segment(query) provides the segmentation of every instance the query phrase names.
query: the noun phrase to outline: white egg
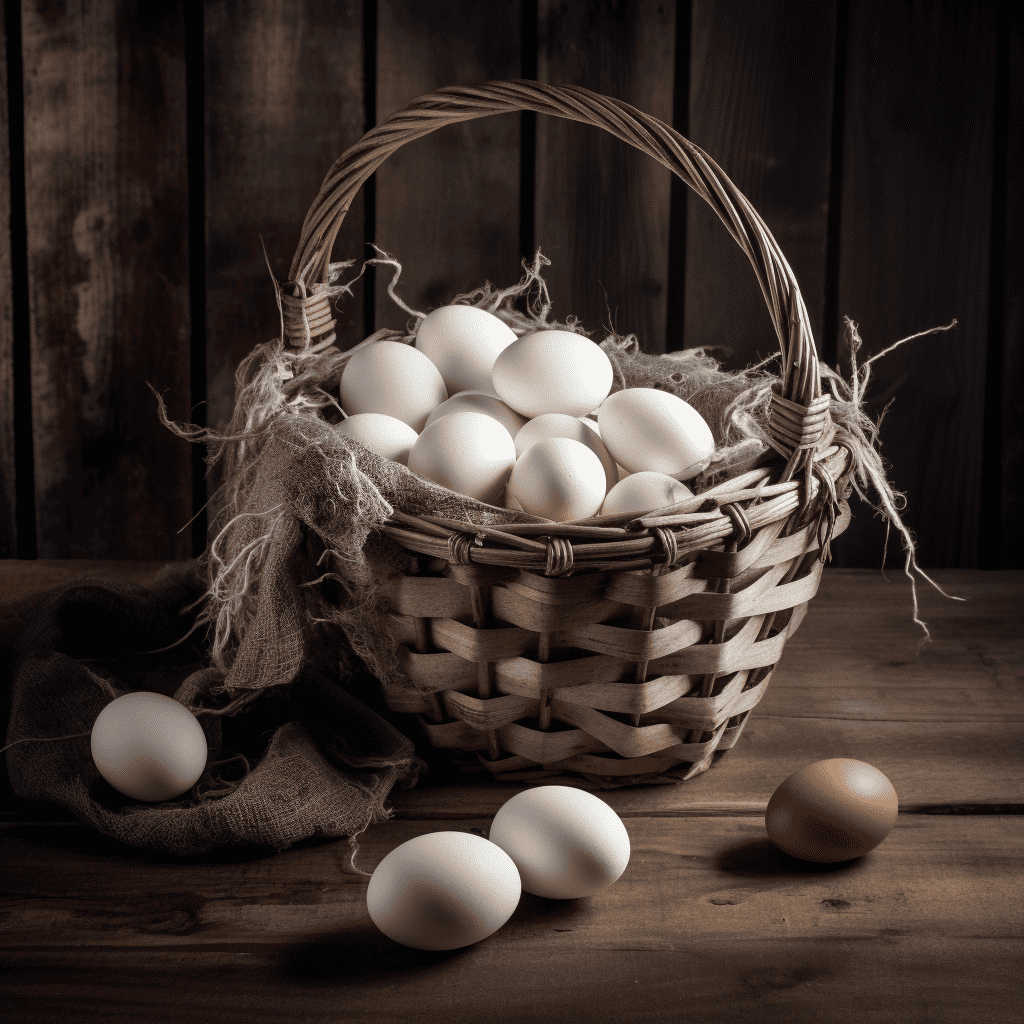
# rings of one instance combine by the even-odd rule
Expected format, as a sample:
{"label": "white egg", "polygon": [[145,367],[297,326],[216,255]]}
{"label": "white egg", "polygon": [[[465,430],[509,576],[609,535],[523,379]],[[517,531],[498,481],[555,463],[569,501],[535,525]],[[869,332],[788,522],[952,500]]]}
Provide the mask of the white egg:
{"label": "white egg", "polygon": [[601,404],[608,395],[612,384],[613,370],[606,353],[594,342],[582,335],[562,330],[542,330],[525,335],[505,348],[496,359],[492,371],[493,389],[505,403],[523,415],[531,418],[546,413],[563,413],[573,416],[582,416]]}
{"label": "white egg", "polygon": [[104,779],[122,794],[139,801],[155,802],[173,799],[190,790],[203,773],[207,762],[208,750],[206,737],[196,717],[178,701],[159,693],[140,691],[125,694],[110,702],[98,715],[91,732],[91,748],[93,760]]}
{"label": "white egg", "polygon": [[352,438],[383,458],[406,464],[410,450],[417,438],[417,432],[408,424],[392,416],[378,413],[360,413],[349,416],[334,426],[338,433]]}
{"label": "white egg", "polygon": [[389,938],[413,949],[448,950],[474,944],[496,932],[511,917],[521,898],[521,882],[516,866],[503,850],[482,837],[463,832],[436,832],[411,838],[386,855],[371,875],[366,894],[367,910],[375,925]]}
{"label": "white egg", "polygon": [[515,332],[498,317],[482,309],[463,305],[446,305],[432,311],[421,321],[416,334],[415,347],[431,359],[440,371],[449,395],[466,390],[491,390],[491,371],[495,360],[501,351],[516,340]]}
{"label": "white egg", "polygon": [[556,899],[572,899],[594,895],[610,886],[623,874],[630,857],[629,837],[622,820],[606,802],[586,791],[566,786],[542,786],[520,792],[505,802],[494,817],[488,839],[506,852],[518,868],[523,889],[535,895]]}
{"label": "white egg", "polygon": [[597,514],[605,497],[606,489],[605,470],[595,452],[582,442],[563,437],[553,437],[538,441],[529,447],[515,463],[508,481],[508,493],[517,500],[523,511],[557,522],[588,518]]}
{"label": "white egg", "polygon": [[606,491],[616,483],[618,478],[615,461],[603,443],[598,433],[589,427],[586,420],[560,413],[547,413],[528,420],[514,436],[518,459],[534,442],[552,437],[564,437],[579,441],[595,452],[604,467],[606,478]]}
{"label": "white egg", "polygon": [[611,514],[629,512],[643,513],[659,509],[691,497],[693,493],[685,484],[666,474],[649,471],[643,471],[626,476],[611,488],[606,497],[602,509],[602,514]]}
{"label": "white egg", "polygon": [[514,495],[509,492],[506,487],[505,500],[505,508],[521,512],[525,511],[516,499]]}
{"label": "white egg", "polygon": [[515,445],[509,432],[493,417],[477,412],[463,411],[443,416],[424,428],[410,451],[408,465],[410,470],[451,490],[493,505],[500,497],[515,461]]}
{"label": "white egg", "polygon": [[461,391],[448,399],[433,410],[427,420],[427,425],[441,416],[458,411],[472,411],[491,416],[500,422],[513,438],[522,426],[528,422],[526,418],[511,409],[494,394],[482,391]]}
{"label": "white egg", "polygon": [[409,345],[385,339],[353,352],[342,372],[340,383],[340,403],[346,414],[379,413],[392,416],[406,423],[418,432],[422,429],[431,411],[449,396],[438,369],[424,353]]}
{"label": "white egg", "polygon": [[599,409],[598,420],[603,441],[618,463],[630,473],[645,471],[661,472],[680,480],[688,480],[699,474],[708,463],[715,447],[711,430],[701,415],[689,404],[671,393],[654,388],[628,388],[609,395]]}

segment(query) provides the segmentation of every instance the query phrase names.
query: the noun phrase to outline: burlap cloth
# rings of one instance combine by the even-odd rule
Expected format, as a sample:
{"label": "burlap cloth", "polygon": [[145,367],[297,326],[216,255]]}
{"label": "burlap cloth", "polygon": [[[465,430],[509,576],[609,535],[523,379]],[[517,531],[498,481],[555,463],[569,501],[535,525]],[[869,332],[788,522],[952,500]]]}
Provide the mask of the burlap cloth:
{"label": "burlap cloth", "polygon": [[170,564],[148,588],[97,578],[74,581],[53,590],[22,613],[23,629],[8,641],[11,670],[10,717],[6,742],[88,733],[102,708],[121,693],[145,689],[173,696],[196,713],[210,744],[206,771],[191,791],[177,800],[154,804],[138,803],[120,795],[102,778],[92,760],[89,735],[62,740],[20,742],[6,750],[10,785],[17,797],[61,806],[101,832],[130,845],[175,854],[201,854],[221,847],[284,849],[303,839],[356,836],[369,825],[390,816],[385,802],[393,787],[411,786],[426,764],[415,756],[413,743],[361,698],[374,703],[374,683],[357,674],[348,674],[344,685],[327,658],[303,665],[288,687],[271,687],[230,715],[204,713],[222,702],[222,674],[210,666],[205,632],[190,633],[205,586],[197,562]]}

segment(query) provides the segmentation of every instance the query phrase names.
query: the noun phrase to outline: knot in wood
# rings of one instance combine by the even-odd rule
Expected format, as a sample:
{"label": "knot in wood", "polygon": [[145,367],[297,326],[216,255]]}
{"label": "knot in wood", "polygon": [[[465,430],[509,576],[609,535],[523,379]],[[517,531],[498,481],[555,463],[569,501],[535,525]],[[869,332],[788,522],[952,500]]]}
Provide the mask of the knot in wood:
{"label": "knot in wood", "polygon": [[333,317],[330,302],[330,297],[326,290],[320,290],[304,297],[280,293],[281,300],[285,342],[292,347],[303,351],[314,347],[319,349],[331,344],[336,338],[334,331],[336,321]]}
{"label": "knot in wood", "polygon": [[797,450],[813,449],[823,437],[830,422],[829,410],[830,396],[825,394],[814,400],[806,407],[775,394],[772,399],[768,430],[773,439],[789,454]]}
{"label": "knot in wood", "polygon": [[545,572],[546,576],[558,576],[568,571],[573,566],[573,551],[571,543],[566,538],[552,537],[547,540],[547,560]]}

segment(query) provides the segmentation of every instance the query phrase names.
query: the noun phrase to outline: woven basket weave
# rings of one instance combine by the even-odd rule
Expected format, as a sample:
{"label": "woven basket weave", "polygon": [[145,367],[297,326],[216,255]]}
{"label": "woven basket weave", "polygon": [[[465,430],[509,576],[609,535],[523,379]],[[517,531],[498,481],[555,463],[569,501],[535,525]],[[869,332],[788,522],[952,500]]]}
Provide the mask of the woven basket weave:
{"label": "woven basket weave", "polygon": [[687,501],[644,515],[603,516],[568,524],[535,523],[488,527],[396,512],[384,532],[418,558],[419,574],[402,576],[390,596],[410,686],[384,690],[392,710],[416,713],[432,745],[450,749],[463,766],[504,779],[534,779],[572,771],[604,786],[685,779],[708,768],[715,753],[733,746],[816,590],[828,544],[849,522],[846,481],[853,453],[836,439],[804,304],[793,273],[762,220],[712,159],[664,123],[622,102],[576,87],[555,87],[527,80],[443,89],[423,96],[366,134],[333,164],[306,218],[284,300],[285,336],[296,347],[329,345],[335,325],[327,292],[330,251],[357,189],[397,147],[447,124],[495,114],[528,110],[596,125],[651,156],[685,181],[714,208],[754,267],[781,345],[784,386],[773,398],[769,428],[773,450],[754,468]]}

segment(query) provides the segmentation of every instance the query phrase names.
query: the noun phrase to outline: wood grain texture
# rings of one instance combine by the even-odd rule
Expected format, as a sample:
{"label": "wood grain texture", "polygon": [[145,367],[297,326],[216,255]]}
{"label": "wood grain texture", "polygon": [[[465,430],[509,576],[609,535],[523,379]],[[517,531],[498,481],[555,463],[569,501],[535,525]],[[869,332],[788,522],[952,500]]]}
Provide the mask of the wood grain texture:
{"label": "wood grain texture", "polygon": [[15,558],[17,551],[17,528],[14,397],[14,346],[12,308],[12,277],[10,219],[13,202],[10,177],[9,114],[7,81],[6,30],[5,0],[0,0],[0,556]]}
{"label": "wood grain texture", "polygon": [[1002,325],[1002,364],[1001,537],[1000,568],[1024,569],[1024,535],[1017,525],[1024,519],[1024,190],[1020,187],[1024,176],[1024,17],[1018,8],[1013,15],[1009,44],[1009,88],[1005,176],[1004,180],[1005,226]]}
{"label": "wood grain texture", "polygon": [[[376,173],[376,244],[396,258],[403,268],[397,292],[410,307],[424,314],[489,281],[500,288],[514,284],[521,277],[519,242],[520,121],[517,115],[498,115],[447,127],[400,148]],[[382,0],[378,3],[377,124],[419,96],[439,87],[521,77],[521,0],[493,0],[485,5],[468,0]],[[386,295],[392,268],[382,267],[376,272],[375,328],[404,329],[409,316]]]}
{"label": "wood grain texture", "polygon": [[[682,1005],[697,999],[702,1021],[848,1022],[867,1021],[945,1022],[1014,1020],[1020,991],[1018,968],[1024,937],[1019,875],[1024,865],[1024,817],[900,818],[893,833],[868,856],[841,866],[806,865],[774,850],[759,816],[698,819],[627,818],[632,859],[615,885],[588,900],[552,901],[524,894],[509,923],[483,942],[451,953],[424,953],[397,945],[377,931],[365,909],[366,876],[347,872],[347,843],[318,844],[240,863],[182,862],[116,846],[75,826],[0,826],[0,861],[9,889],[0,899],[5,922],[3,993],[8,1019],[19,1022],[124,1020],[203,1021],[434,1021],[483,1016],[492,1021],[678,1021],[694,1010]],[[369,873],[392,848],[417,835],[443,830],[487,832],[489,817],[471,821],[389,822],[364,832],[355,865]]]}
{"label": "wood grain texture", "polygon": [[[302,222],[332,162],[365,131],[363,72],[363,5],[361,0],[346,0],[328,5],[313,2],[287,3],[280,0],[218,0],[204,5],[206,128],[207,425],[223,430],[234,409],[236,366],[254,347],[280,334],[280,321],[270,272],[284,282],[300,236]],[[363,338],[362,282],[338,308],[338,345],[345,348]],[[333,259],[360,259],[363,252],[363,202],[359,197],[345,219]]]}
{"label": "wood grain texture", "polygon": [[[821,352],[825,295],[836,12],[836,3],[797,4],[751,0],[693,0],[690,88],[690,138],[716,161],[764,219],[794,271],[809,314],[811,330]],[[695,195],[689,195],[687,215],[685,339],[686,346],[715,346],[727,369],[741,369],[772,354],[778,347],[765,302],[749,263],[710,208]]]}
{"label": "wood grain texture", "polygon": [[[891,480],[908,496],[904,520],[919,539],[918,560],[924,566],[970,566],[976,564],[982,516],[980,495],[988,318],[988,277],[993,168],[993,110],[996,45],[995,5],[986,2],[888,5],[851,3],[846,95],[840,273],[838,311],[858,324],[864,343],[861,361],[910,334],[958,321],[956,329],[910,342],[874,364],[866,410],[876,419],[891,399],[881,432],[884,453],[891,464]],[[862,515],[836,546],[836,565],[881,565],[884,531],[878,523]]]}
{"label": "wood grain texture", "polygon": [[[600,342],[611,325],[622,335],[636,333],[645,352],[665,352],[667,291],[683,284],[673,277],[668,259],[671,172],[596,128],[555,118],[537,118],[534,238],[553,265],[545,273],[553,302],[551,318],[560,322],[574,316]],[[654,0],[626,0],[590,5],[556,0],[540,0],[537,6],[538,80],[557,85],[578,85],[621,100],[671,125],[675,61],[675,5]]]}
{"label": "wood grain texture", "polygon": [[177,532],[190,518],[190,452],[159,423],[148,383],[166,395],[171,416],[181,418],[188,410],[189,346],[184,44],[180,4],[151,7],[107,2],[45,6],[23,3],[22,38],[25,71],[26,193],[32,346],[32,406],[39,555],[43,557],[178,557],[189,553],[189,536]]}

